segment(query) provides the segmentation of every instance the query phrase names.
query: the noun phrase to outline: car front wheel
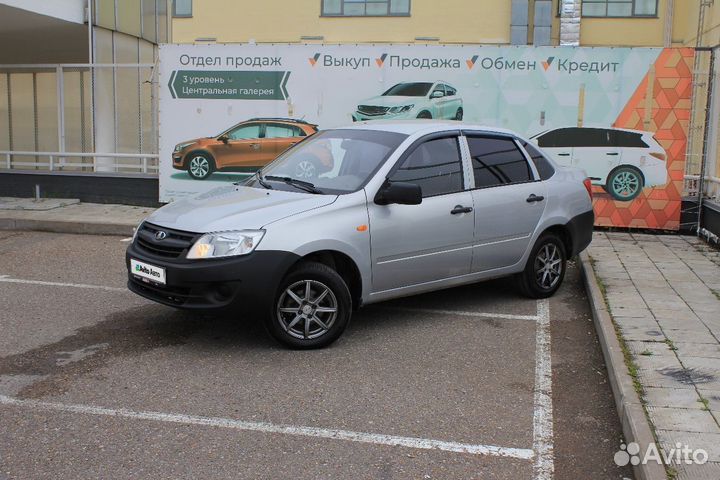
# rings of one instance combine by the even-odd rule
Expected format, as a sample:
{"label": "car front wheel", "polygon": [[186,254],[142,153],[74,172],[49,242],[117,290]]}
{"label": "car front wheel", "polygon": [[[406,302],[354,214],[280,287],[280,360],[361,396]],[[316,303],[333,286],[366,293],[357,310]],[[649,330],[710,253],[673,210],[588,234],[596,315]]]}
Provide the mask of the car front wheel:
{"label": "car front wheel", "polygon": [[188,174],[194,179],[199,180],[203,180],[210,176],[214,169],[214,162],[208,155],[201,153],[191,154],[188,164]]}
{"label": "car front wheel", "polygon": [[349,290],[342,278],[337,272],[324,264],[313,262],[304,262],[290,272],[282,281],[275,299],[272,313],[266,320],[267,331],[278,341],[291,348],[304,349],[322,348],[337,340],[349,323],[352,309],[352,302]]}
{"label": "car front wheel", "polygon": [[566,268],[566,253],[564,245],[560,238],[552,233],[544,233],[537,241],[529,257],[524,271],[518,274],[518,281],[521,292],[528,297],[537,299],[550,297],[558,290],[563,280]]}

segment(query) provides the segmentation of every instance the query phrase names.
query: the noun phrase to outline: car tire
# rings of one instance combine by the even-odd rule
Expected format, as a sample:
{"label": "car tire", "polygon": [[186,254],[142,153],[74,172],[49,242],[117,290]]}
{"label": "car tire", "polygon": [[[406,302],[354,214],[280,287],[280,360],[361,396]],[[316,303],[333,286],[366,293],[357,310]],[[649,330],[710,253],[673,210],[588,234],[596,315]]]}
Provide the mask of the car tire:
{"label": "car tire", "polygon": [[461,106],[456,112],[454,119],[454,120],[461,121],[463,120],[463,113],[464,115],[463,109]]}
{"label": "car tire", "polygon": [[566,271],[566,250],[562,241],[555,233],[544,233],[537,240],[530,254],[524,270],[517,275],[518,286],[522,294],[530,298],[538,299],[550,297],[556,292],[561,285]]}
{"label": "car tire", "polygon": [[627,166],[620,167],[612,171],[608,177],[605,188],[608,193],[613,199],[626,202],[634,200],[640,193],[644,187],[644,183],[642,174],[637,168]]}
{"label": "car tire", "polygon": [[352,311],[352,300],[348,287],[340,275],[333,269],[323,264],[315,262],[302,262],[288,273],[281,282],[265,324],[270,335],[285,346],[296,349],[312,349],[326,347],[338,339],[349,323]]}
{"label": "car tire", "polygon": [[205,180],[215,171],[215,163],[211,156],[205,153],[198,152],[189,154],[188,157],[187,170],[190,177],[196,180]]}
{"label": "car tire", "polygon": [[432,119],[432,115],[429,111],[425,110],[423,111],[421,111],[417,116],[418,119]]}

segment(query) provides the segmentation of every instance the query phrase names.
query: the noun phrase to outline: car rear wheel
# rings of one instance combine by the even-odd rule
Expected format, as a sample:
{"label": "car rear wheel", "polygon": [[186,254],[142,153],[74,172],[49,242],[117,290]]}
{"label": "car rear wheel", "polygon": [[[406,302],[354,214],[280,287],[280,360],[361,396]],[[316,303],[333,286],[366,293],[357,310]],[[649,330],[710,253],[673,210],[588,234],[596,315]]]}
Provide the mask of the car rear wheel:
{"label": "car rear wheel", "polygon": [[291,348],[304,349],[322,348],[334,342],[343,332],[350,321],[352,306],[352,302],[349,290],[342,278],[337,272],[324,264],[313,262],[304,262],[290,272],[282,281],[274,302],[273,311],[266,321],[266,326],[269,332],[277,341]]}
{"label": "car rear wheel", "polygon": [[422,111],[418,114],[417,118],[420,119],[432,119],[432,115],[430,112],[426,111]]}
{"label": "car rear wheel", "polygon": [[538,299],[552,296],[559,288],[564,278],[566,267],[566,253],[564,245],[560,238],[552,233],[544,233],[537,241],[529,257],[524,271],[518,274],[517,278],[520,290],[525,296]]}
{"label": "car rear wheel", "polygon": [[607,180],[606,190],[613,199],[620,201],[630,201],[636,198],[640,193],[643,187],[643,179],[641,174],[637,169],[630,167],[620,167],[611,173]]}
{"label": "car rear wheel", "polygon": [[210,176],[210,174],[215,170],[214,162],[209,155],[202,153],[190,154],[190,159],[188,163],[188,174],[194,179],[199,180],[203,180]]}
{"label": "car rear wheel", "polygon": [[455,120],[459,121],[463,120],[463,113],[464,113],[462,108],[458,108],[455,115]]}

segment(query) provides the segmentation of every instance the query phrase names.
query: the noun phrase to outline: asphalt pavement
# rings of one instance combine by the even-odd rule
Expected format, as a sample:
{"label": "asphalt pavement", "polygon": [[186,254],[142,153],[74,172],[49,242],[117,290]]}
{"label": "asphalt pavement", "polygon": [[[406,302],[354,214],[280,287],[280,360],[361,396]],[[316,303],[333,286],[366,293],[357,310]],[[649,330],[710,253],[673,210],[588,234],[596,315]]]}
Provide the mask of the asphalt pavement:
{"label": "asphalt pavement", "polygon": [[124,252],[126,237],[4,231],[0,236],[0,478],[236,478],[525,479],[631,478],[631,471],[612,463],[621,441],[621,430],[578,269],[572,263],[564,285],[553,299],[538,302],[520,297],[509,280],[500,280],[372,305],[357,311],[344,336],[327,350],[289,351],[273,342],[254,318],[187,313],[146,301],[125,290]]}

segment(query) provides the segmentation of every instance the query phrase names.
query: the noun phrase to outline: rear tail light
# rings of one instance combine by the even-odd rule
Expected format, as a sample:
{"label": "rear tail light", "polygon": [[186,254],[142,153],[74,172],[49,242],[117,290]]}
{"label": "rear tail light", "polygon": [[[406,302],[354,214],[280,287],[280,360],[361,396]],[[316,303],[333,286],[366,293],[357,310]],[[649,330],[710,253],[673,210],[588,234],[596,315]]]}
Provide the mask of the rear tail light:
{"label": "rear tail light", "polygon": [[591,179],[589,178],[585,178],[583,182],[584,185],[586,189],[591,200],[592,202],[593,197],[592,190],[592,186]]}
{"label": "rear tail light", "polygon": [[662,161],[666,161],[666,157],[665,153],[657,152],[650,152],[650,155]]}

